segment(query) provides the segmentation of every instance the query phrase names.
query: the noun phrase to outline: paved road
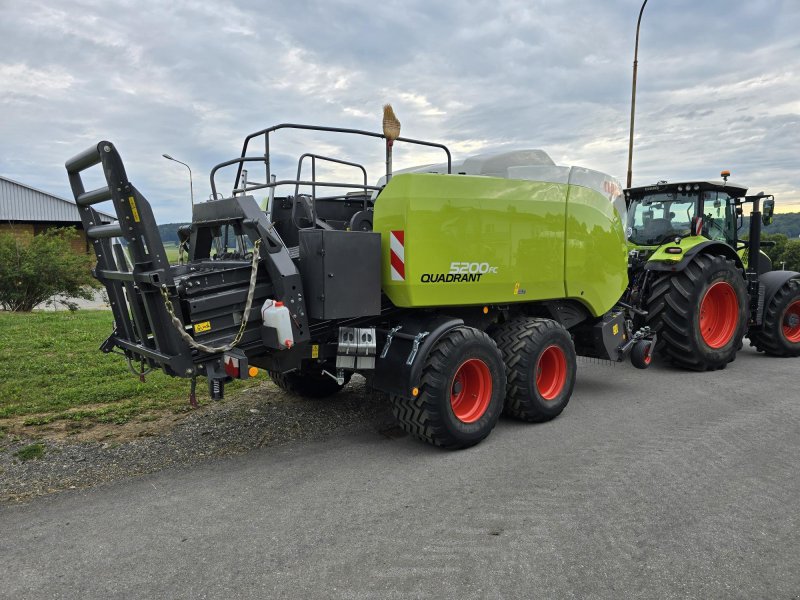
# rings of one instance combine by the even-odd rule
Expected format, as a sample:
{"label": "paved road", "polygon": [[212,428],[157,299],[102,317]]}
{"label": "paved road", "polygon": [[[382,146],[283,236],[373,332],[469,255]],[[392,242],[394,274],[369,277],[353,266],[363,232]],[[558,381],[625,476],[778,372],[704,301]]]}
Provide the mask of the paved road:
{"label": "paved road", "polygon": [[102,488],[53,496],[24,505],[0,507],[0,596],[11,598],[413,598],[744,598],[795,599],[800,597],[800,360],[769,360],[746,349],[728,371],[693,375],[656,366],[645,374],[629,367],[581,366],[574,400],[559,419],[541,426],[502,421],[490,438],[476,448],[456,453],[439,451],[408,438],[390,439],[370,430],[308,445],[298,444],[130,480]]}

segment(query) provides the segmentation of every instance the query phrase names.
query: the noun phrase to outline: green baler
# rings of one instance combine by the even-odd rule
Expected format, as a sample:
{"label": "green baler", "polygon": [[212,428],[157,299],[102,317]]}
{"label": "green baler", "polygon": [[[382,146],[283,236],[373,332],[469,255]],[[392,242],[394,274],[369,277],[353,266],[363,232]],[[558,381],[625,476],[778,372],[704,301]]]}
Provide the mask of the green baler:
{"label": "green baler", "polygon": [[[116,327],[101,349],[122,352],[132,367],[144,372],[155,367],[195,383],[198,376],[207,377],[212,397],[221,397],[226,380],[248,377],[253,367],[267,369],[277,386],[307,398],[337,393],[355,372],[365,377],[375,389],[388,393],[397,419],[407,431],[431,443],[452,449],[473,445],[489,435],[502,411],[526,421],[546,421],[560,414],[569,401],[576,375],[576,355],[621,362],[629,354],[637,367],[647,367],[654,338],[646,326],[634,331],[632,314],[619,301],[626,288],[628,248],[624,229],[625,207],[618,181],[602,173],[577,167],[558,167],[542,151],[520,151],[473,157],[454,165],[444,145],[398,137],[390,128],[382,133],[284,124],[248,135],[240,157],[215,166],[211,175],[212,200],[194,205],[192,224],[178,232],[189,260],[169,265],[148,202],[129,181],[114,145],[103,141],[69,160],[66,165],[74,195],[99,261],[94,275],[107,286]],[[369,185],[365,167],[353,162],[306,152],[299,158],[294,178],[277,180],[270,155],[276,131],[302,129],[380,140],[386,147],[387,175],[376,185]],[[394,146],[438,148],[447,162],[392,174],[391,159]],[[100,162],[108,186],[86,192],[80,173]],[[120,224],[99,226],[93,205],[111,199]],[[216,192],[216,173],[223,168],[235,168],[234,191],[227,198]],[[323,165],[355,171],[357,180],[331,181],[316,177]],[[246,167],[253,161],[264,166],[264,182],[248,180]],[[270,195],[263,211],[252,194],[262,189]],[[263,140],[265,150],[256,156],[249,152],[254,140]]]}

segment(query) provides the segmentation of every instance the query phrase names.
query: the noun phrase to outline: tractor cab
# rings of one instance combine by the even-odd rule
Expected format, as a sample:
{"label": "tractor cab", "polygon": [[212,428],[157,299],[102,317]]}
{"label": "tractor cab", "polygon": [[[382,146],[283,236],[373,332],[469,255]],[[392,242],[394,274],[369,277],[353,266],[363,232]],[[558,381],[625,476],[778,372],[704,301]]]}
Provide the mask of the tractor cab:
{"label": "tractor cab", "polygon": [[695,235],[722,242],[734,247],[738,244],[737,234],[741,212],[739,208],[748,188],[725,182],[720,183],[703,181],[704,182],[674,183],[659,182],[655,185],[626,189],[627,217],[627,227],[626,234],[630,244],[637,247],[654,248],[674,240]]}

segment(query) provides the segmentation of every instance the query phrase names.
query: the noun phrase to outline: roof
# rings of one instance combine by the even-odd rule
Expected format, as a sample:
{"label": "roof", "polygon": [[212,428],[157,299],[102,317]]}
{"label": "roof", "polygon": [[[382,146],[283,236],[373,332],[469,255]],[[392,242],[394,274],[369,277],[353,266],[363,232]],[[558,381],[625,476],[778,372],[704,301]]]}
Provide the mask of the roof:
{"label": "roof", "polygon": [[[78,207],[74,202],[15,181],[0,175],[0,222],[17,221],[31,221],[80,223],[81,219],[78,211]],[[117,220],[115,216],[97,211],[106,224]]]}
{"label": "roof", "polygon": [[693,191],[697,190],[708,191],[723,191],[736,198],[744,196],[749,188],[733,182],[715,181],[692,181],[690,182],[660,182],[652,185],[635,187],[626,190],[626,195],[635,196],[648,193],[659,192]]}

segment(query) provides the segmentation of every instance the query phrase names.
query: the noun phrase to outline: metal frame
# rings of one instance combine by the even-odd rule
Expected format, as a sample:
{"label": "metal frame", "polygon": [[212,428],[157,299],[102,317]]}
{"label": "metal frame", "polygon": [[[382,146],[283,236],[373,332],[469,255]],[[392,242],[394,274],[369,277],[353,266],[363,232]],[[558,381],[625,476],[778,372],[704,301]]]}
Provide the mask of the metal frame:
{"label": "metal frame", "polygon": [[[294,129],[356,135],[386,140],[387,138],[381,133],[355,129],[283,123],[250,134],[245,139],[240,157],[220,163],[213,168],[210,174],[210,182],[212,193],[212,198],[217,198],[217,190],[215,176],[218,169],[237,164],[238,168],[234,182],[233,193],[244,193],[260,189],[271,188],[286,184],[299,185],[379,190],[378,186],[367,186],[344,183],[288,180],[273,181],[270,164],[270,134],[281,129]],[[263,162],[265,166],[265,179],[266,183],[239,187],[242,176],[244,162]],[[416,145],[439,148],[447,155],[447,174],[452,173],[452,158],[449,149],[442,144],[409,138],[398,137],[395,141]],[[251,140],[264,136],[264,156],[246,156]],[[387,172],[387,177],[392,174]]]}

